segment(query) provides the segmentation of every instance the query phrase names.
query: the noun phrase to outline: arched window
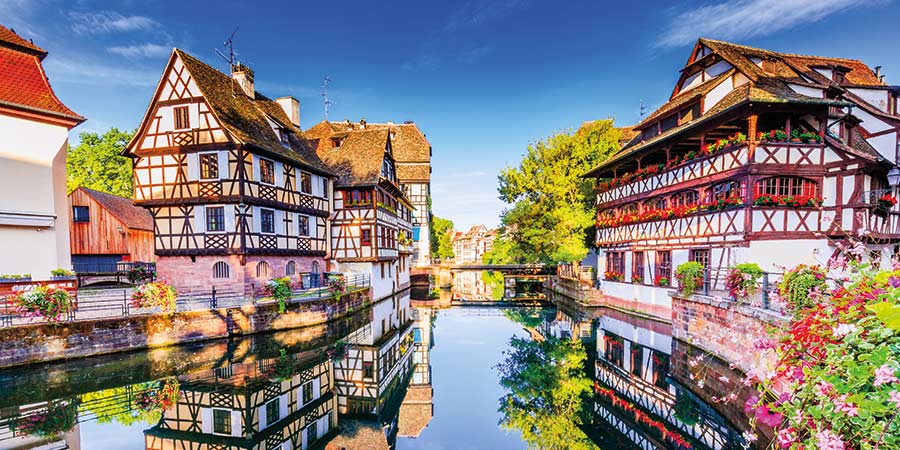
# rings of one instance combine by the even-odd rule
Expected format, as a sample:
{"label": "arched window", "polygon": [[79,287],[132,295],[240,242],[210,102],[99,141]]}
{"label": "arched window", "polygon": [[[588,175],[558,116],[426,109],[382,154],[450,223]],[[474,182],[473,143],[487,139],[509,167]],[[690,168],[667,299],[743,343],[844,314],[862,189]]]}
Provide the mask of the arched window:
{"label": "arched window", "polygon": [[792,176],[774,176],[757,181],[755,189],[755,196],[767,195],[786,196],[806,196],[813,197],[818,195],[818,187],[816,182],[804,178]]}
{"label": "arched window", "polygon": [[673,194],[670,199],[670,205],[674,207],[677,206],[688,206],[696,204],[698,201],[698,193],[693,190],[686,190]]}
{"label": "arched window", "polygon": [[630,203],[620,207],[620,213],[623,214],[636,214],[639,210],[639,208],[638,203]]}
{"label": "arched window", "polygon": [[319,265],[318,261],[313,261],[311,267],[311,272],[314,273],[319,273]]}
{"label": "arched window", "polygon": [[214,264],[213,269],[213,279],[226,279],[230,277],[230,273],[229,266],[224,261],[219,261]]}
{"label": "arched window", "polygon": [[664,197],[659,197],[648,200],[644,203],[643,208],[644,211],[651,210],[662,210],[666,209],[667,205],[667,199]]}
{"label": "arched window", "polygon": [[256,267],[256,276],[261,278],[264,277],[268,277],[270,272],[270,268],[269,264],[265,261],[260,261]]}
{"label": "arched window", "polygon": [[285,275],[287,276],[291,276],[295,274],[296,270],[296,265],[294,261],[290,261],[286,264]]}
{"label": "arched window", "polygon": [[713,202],[730,198],[741,198],[743,194],[743,183],[735,180],[731,180],[714,185],[707,190],[707,201]]}

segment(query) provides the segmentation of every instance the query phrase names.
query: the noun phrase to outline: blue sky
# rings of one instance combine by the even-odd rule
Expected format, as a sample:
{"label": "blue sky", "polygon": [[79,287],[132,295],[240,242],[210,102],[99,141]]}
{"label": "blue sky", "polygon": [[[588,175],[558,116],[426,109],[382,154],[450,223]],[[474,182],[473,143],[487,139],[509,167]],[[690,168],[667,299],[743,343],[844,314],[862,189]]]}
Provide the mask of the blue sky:
{"label": "blue sky", "polygon": [[241,61],[255,69],[257,89],[270,96],[294,95],[301,101],[301,126],[308,127],[324,118],[320,87],[324,76],[331,77],[331,120],[416,121],[433,145],[433,203],[435,213],[453,219],[461,229],[479,222],[494,227],[504,206],[496,197],[496,175],[503,166],[517,164],[527,145],[554,132],[578,127],[584,121],[612,116],[620,126],[638,122],[642,99],[650,111],[666,100],[697,36],[725,39],[779,51],[857,58],[873,66],[881,65],[889,83],[900,84],[900,63],[895,44],[900,41],[900,2],[884,0],[736,0],[660,2],[560,2],[517,0],[343,2],[177,1],[108,1],[0,0],[0,21],[50,51],[45,66],[52,85],[64,102],[89,119],[72,132],[102,131],[111,126],[132,130],[139,122],[172,47],[181,48],[224,71],[225,66],[213,52],[237,26],[235,42]]}

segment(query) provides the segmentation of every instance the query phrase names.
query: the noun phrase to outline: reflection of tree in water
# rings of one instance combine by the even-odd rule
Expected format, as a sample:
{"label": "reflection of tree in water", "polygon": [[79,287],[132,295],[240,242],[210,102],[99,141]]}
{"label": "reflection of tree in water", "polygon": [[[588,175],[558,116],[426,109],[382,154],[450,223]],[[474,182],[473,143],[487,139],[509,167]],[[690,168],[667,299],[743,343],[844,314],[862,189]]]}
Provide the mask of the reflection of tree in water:
{"label": "reflection of tree in water", "polygon": [[552,320],[554,316],[554,311],[552,308],[530,307],[519,307],[515,308],[505,309],[503,312],[507,318],[521,325],[526,328],[536,328],[546,321]]}
{"label": "reflection of tree in water", "polygon": [[162,416],[162,410],[144,410],[134,407],[132,397],[136,392],[143,392],[156,386],[156,382],[152,381],[129,386],[112,388],[84,394],[81,399],[85,411],[95,414],[99,423],[107,423],[116,422],[126,426],[130,426],[137,423],[144,423],[151,425],[158,423]]}
{"label": "reflection of tree in water", "polygon": [[504,297],[504,273],[497,271],[483,271],[481,274],[481,278],[484,283],[491,291],[491,300],[502,300]]}
{"label": "reflection of tree in water", "polygon": [[593,449],[597,448],[578,427],[585,421],[584,400],[590,395],[592,383],[584,373],[584,364],[587,356],[581,342],[562,340],[552,337],[539,341],[512,337],[504,361],[497,366],[501,385],[508,393],[500,399],[501,426],[508,430],[519,430],[531,449]]}

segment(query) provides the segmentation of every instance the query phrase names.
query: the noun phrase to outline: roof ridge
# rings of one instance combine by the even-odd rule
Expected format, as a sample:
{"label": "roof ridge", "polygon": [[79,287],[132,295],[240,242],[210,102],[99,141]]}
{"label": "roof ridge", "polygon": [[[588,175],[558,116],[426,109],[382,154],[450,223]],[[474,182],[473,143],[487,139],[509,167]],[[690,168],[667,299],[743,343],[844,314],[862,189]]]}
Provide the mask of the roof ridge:
{"label": "roof ridge", "polygon": [[721,40],[706,38],[699,38],[699,41],[711,42],[715,43],[728,45],[745,49],[752,50],[764,53],[769,53],[780,56],[820,59],[826,59],[862,63],[860,64],[865,64],[861,59],[849,58],[825,56],[804,54],[783,52],[774,50],[772,50]]}

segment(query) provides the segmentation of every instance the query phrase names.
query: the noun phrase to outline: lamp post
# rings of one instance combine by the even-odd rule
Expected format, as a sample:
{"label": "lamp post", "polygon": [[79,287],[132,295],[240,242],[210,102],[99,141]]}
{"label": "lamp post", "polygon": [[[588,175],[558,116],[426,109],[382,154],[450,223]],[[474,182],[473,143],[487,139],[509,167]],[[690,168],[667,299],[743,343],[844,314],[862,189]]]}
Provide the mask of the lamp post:
{"label": "lamp post", "polygon": [[895,166],[888,171],[887,176],[888,183],[891,187],[896,188],[900,183],[900,167]]}

